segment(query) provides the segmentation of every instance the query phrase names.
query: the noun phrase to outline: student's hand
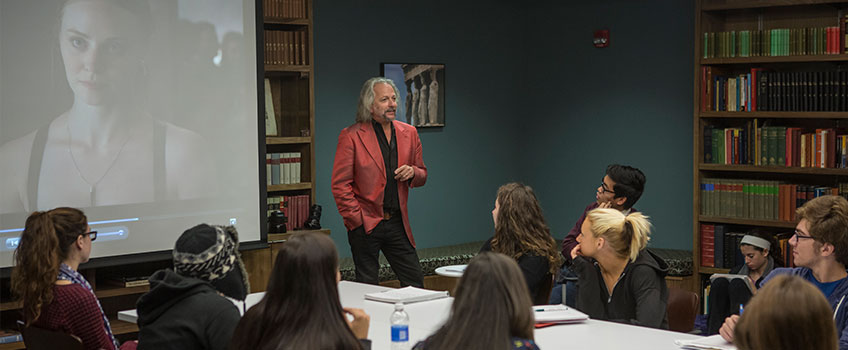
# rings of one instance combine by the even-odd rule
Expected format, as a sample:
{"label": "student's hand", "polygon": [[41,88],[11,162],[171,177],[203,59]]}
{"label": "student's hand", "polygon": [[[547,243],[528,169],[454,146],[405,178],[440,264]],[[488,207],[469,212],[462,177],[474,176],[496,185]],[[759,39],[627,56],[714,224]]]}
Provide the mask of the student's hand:
{"label": "student's hand", "polygon": [[733,337],[735,326],[739,318],[739,315],[732,315],[727,317],[720,329],[719,332],[722,338],[731,343],[733,342]]}
{"label": "student's hand", "polygon": [[599,204],[598,208],[611,208],[612,204],[611,200],[606,202],[603,202]]}
{"label": "student's hand", "polygon": [[408,165],[403,165],[399,167],[394,171],[395,176],[395,180],[403,182],[404,181],[410,180],[414,175],[414,169],[412,166]]}
{"label": "student's hand", "polygon": [[571,256],[572,260],[576,258],[577,256],[582,255],[581,248],[580,250],[581,245],[579,244],[578,244],[572,249],[571,254]]}
{"label": "student's hand", "polygon": [[[359,339],[367,339],[368,335],[369,328],[370,322],[370,317],[364,310],[357,308],[343,308],[344,312],[353,316],[353,321],[348,321],[348,325],[358,340]],[[345,317],[345,318],[347,322],[347,317]]]}

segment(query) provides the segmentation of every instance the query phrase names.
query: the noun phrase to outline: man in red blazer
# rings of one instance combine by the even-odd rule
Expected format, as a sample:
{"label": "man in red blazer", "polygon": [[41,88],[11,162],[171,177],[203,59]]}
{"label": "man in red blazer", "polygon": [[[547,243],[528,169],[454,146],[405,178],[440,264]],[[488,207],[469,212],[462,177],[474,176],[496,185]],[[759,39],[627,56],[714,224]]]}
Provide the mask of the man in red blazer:
{"label": "man in red blazer", "polygon": [[356,123],[342,130],[339,136],[333,168],[331,188],[340,214],[348,231],[348,237],[355,265],[357,281],[374,284],[378,284],[379,252],[382,251],[403,286],[423,287],[423,274],[420,266],[408,217],[407,200],[410,187],[424,186],[427,178],[427,171],[423,161],[422,145],[415,127],[395,120],[397,105],[398,91],[391,79],[376,77],[365,82],[361,91],[356,118]]}

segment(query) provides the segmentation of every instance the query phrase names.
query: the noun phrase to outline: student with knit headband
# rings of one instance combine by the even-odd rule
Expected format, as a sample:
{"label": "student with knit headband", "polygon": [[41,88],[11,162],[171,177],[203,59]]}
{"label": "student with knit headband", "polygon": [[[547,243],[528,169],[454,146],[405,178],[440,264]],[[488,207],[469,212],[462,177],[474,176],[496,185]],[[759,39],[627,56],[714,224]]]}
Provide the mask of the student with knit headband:
{"label": "student with knit headband", "polygon": [[249,291],[247,275],[238,250],[238,234],[234,227],[213,226],[201,224],[184,232],[177,241],[173,252],[174,268],[157,271],[150,279],[151,290],[139,299],[138,305],[139,343],[138,349],[226,349],[240,318],[239,309],[227,297],[243,301]]}
{"label": "student with knit headband", "polygon": [[730,270],[730,274],[747,275],[755,285],[749,287],[743,279],[729,279],[720,277],[712,279],[709,297],[708,334],[717,334],[724,320],[730,315],[739,313],[740,305],[747,304],[752,295],[750,287],[759,288],[762,281],[774,268],[783,265],[780,252],[780,248],[773,234],[767,231],[755,230],[742,238],[739,248],[744,258],[744,263],[734,267]]}
{"label": "student with knit headband", "polygon": [[[796,275],[816,286],[826,298],[833,312],[831,317],[835,321],[840,350],[848,350],[848,296],[848,273],[845,268],[848,264],[848,200],[839,196],[827,195],[810,200],[795,211],[799,220],[796,226],[795,233],[788,242],[792,247],[795,268],[777,268],[764,278],[760,285],[766,286],[772,278],[782,274]],[[739,315],[732,315],[726,319],[719,332],[726,341],[733,341],[735,327],[739,319]],[[804,335],[804,328],[799,328],[799,335]]]}

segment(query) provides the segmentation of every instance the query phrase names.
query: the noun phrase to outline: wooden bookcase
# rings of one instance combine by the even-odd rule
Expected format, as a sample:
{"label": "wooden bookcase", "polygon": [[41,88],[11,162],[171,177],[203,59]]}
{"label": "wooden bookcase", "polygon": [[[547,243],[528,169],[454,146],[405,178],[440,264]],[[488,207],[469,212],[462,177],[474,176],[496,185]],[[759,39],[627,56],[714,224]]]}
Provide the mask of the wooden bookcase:
{"label": "wooden bookcase", "polygon": [[[263,46],[259,48],[263,54],[263,75],[270,83],[270,94],[276,121],[276,135],[266,135],[266,154],[300,153],[300,182],[271,184],[272,174],[268,173],[267,197],[307,195],[309,199],[309,204],[315,203],[315,198],[314,95],[313,24],[312,0],[262,0],[262,7]],[[293,229],[297,231],[302,229],[303,221],[293,222]],[[264,110],[269,106],[263,105],[259,110]],[[289,215],[290,222],[293,215]]]}
{"label": "wooden bookcase", "polygon": [[[769,72],[797,73],[796,79],[788,78],[789,87],[794,83],[804,87],[804,72],[821,71],[831,72],[848,70],[848,53],[818,54],[804,50],[810,43],[787,38],[789,45],[788,54],[774,55],[739,54],[738,49],[735,55],[713,55],[718,41],[704,43],[711,38],[708,33],[789,29],[789,38],[798,38],[805,35],[799,29],[839,26],[848,11],[848,2],[820,0],[696,0],[695,33],[693,128],[693,251],[694,273],[702,282],[712,273],[727,273],[730,269],[702,266],[701,255],[701,224],[723,224],[733,228],[731,232],[744,232],[754,228],[763,228],[776,234],[792,232],[795,225],[793,220],[755,219],[748,215],[718,215],[714,212],[706,212],[708,205],[704,205],[702,185],[705,179],[756,181],[766,180],[782,183],[836,187],[840,183],[848,183],[848,169],[770,165],[760,165],[755,162],[740,164],[715,164],[705,160],[705,152],[712,153],[712,149],[707,149],[705,129],[739,128],[753,133],[756,128],[747,127],[756,119],[758,126],[798,127],[805,133],[821,128],[833,128],[839,134],[848,134],[848,109],[833,108],[826,111],[811,111],[808,104],[796,102],[809,97],[802,88],[793,92],[801,94],[794,105],[790,103],[765,110],[717,111],[714,100],[707,93],[715,95],[714,86],[707,87],[703,82],[708,68],[716,75],[733,76],[750,73],[752,68],[761,68]],[[756,153],[756,147],[754,142],[739,147],[742,151]]]}

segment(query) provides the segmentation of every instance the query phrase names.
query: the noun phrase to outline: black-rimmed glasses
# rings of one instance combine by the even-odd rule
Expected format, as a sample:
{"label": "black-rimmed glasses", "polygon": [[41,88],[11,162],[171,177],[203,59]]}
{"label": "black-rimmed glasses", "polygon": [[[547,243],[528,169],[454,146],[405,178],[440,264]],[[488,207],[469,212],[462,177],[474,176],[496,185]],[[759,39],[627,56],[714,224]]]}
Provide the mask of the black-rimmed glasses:
{"label": "black-rimmed glasses", "polygon": [[811,239],[815,240],[815,237],[808,235],[806,235],[802,232],[796,229],[794,232],[793,238],[794,236],[798,242],[799,241],[802,239]]}
{"label": "black-rimmed glasses", "polygon": [[615,193],[615,191],[611,190],[608,189],[605,182],[604,183],[602,179],[602,186],[601,186],[603,194],[604,193],[608,192],[611,193]]}
{"label": "black-rimmed glasses", "polygon": [[92,241],[96,240],[97,236],[97,231],[92,230],[92,231],[82,234],[84,235],[88,235]]}

